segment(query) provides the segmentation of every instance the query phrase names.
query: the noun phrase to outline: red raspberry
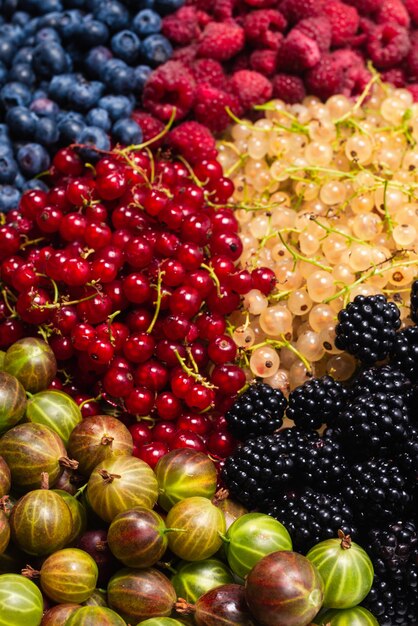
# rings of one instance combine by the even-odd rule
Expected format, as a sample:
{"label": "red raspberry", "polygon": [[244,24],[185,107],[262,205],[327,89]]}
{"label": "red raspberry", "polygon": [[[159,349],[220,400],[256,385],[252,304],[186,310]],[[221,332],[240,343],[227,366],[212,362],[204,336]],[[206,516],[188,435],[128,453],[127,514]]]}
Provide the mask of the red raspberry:
{"label": "red raspberry", "polygon": [[342,93],[347,96],[356,95],[360,95],[364,90],[371,77],[369,72],[366,68],[362,57],[354,51],[347,48],[338,50],[332,53],[333,60],[337,65],[339,71],[342,72]]}
{"label": "red raspberry", "polygon": [[332,36],[331,43],[333,47],[343,46],[349,43],[350,39],[356,34],[359,24],[359,16],[356,7],[351,7],[337,0],[328,0],[326,7],[326,13],[331,25]]}
{"label": "red raspberry", "polygon": [[316,42],[295,27],[287,36],[283,42],[278,53],[278,67],[283,70],[298,73],[315,66],[319,61],[321,57],[321,53]]}
{"label": "red raspberry", "polygon": [[413,82],[418,82],[418,36],[414,32],[411,36],[411,48],[406,59],[405,64],[405,69],[409,80]]}
{"label": "red raspberry", "polygon": [[414,84],[410,84],[405,87],[409,90],[413,97],[414,101],[414,102],[418,102],[418,83],[412,83]]}
{"label": "red raspberry", "polygon": [[197,59],[192,66],[192,71],[197,84],[208,84],[219,89],[224,89],[226,85],[226,77],[221,64],[217,61],[210,59]]}
{"label": "red raspberry", "polygon": [[175,49],[173,54],[170,60],[174,60],[178,61],[190,69],[197,56],[198,44],[194,42],[193,44]]}
{"label": "red raspberry", "polygon": [[198,56],[210,58],[217,60],[222,61],[230,59],[243,49],[245,41],[244,33],[243,29],[234,23],[220,23],[212,22],[206,26],[201,37],[198,50]]}
{"label": "red raspberry", "polygon": [[305,77],[305,84],[309,93],[318,97],[324,101],[334,94],[341,93],[343,85],[343,70],[339,66],[337,61],[332,54],[322,56],[318,64],[313,68],[308,71]]}
{"label": "red raspberry", "polygon": [[374,65],[379,69],[385,69],[393,67],[398,64],[405,58],[409,51],[410,47],[410,43],[408,31],[395,22],[386,23],[378,26],[371,32],[367,45],[367,53]]}
{"label": "red raspberry", "polygon": [[[393,68],[386,72],[382,72],[381,75],[383,82],[387,82],[393,85],[398,88],[404,88],[407,81],[407,78],[405,72],[402,68]],[[415,66],[418,70],[418,66],[416,63]],[[409,55],[408,54],[407,63],[408,64]],[[410,69],[409,64],[408,66],[408,72]],[[418,73],[414,76],[418,77]],[[418,56],[417,59],[418,62]]]}
{"label": "red raspberry", "polygon": [[195,80],[185,65],[177,61],[171,60],[159,67],[150,75],[144,87],[143,96],[143,106],[161,120],[168,121],[173,113],[173,109],[176,109],[176,121],[184,118],[190,111],[194,103],[196,87]]}
{"label": "red raspberry", "polygon": [[303,80],[298,76],[283,74],[276,74],[272,81],[273,87],[273,96],[282,100],[287,103],[292,104],[302,101],[306,94]]}
{"label": "red raspberry", "polygon": [[381,6],[377,15],[377,22],[379,23],[392,22],[390,21],[396,22],[400,25],[406,28],[410,27],[410,18],[407,10],[401,0],[382,0]]}
{"label": "red raspberry", "polygon": [[240,53],[233,61],[229,73],[233,73],[237,71],[246,70],[251,68],[250,63],[250,57],[248,54]]}
{"label": "red raspberry", "polygon": [[251,108],[255,105],[263,103],[270,99],[272,95],[272,84],[267,78],[257,72],[246,70],[242,70],[234,73],[231,79],[230,84],[231,90],[238,98],[245,111]]}
{"label": "red raspberry", "polygon": [[303,19],[297,24],[296,29],[312,39],[316,42],[321,52],[328,52],[331,45],[331,26],[329,21],[326,16]]}
{"label": "red raspberry", "polygon": [[[143,111],[137,110],[132,113],[132,119],[134,119],[141,128],[143,133],[143,140],[147,141],[154,137],[163,131],[164,125],[162,122],[151,115]],[[161,146],[162,140],[153,144],[155,146]]]}
{"label": "red raspberry", "polygon": [[225,129],[231,121],[231,119],[226,110],[228,106],[237,116],[242,113],[238,99],[234,95],[204,84],[198,86],[196,94],[196,100],[194,108],[195,118],[200,122],[209,128],[213,132],[219,132]]}
{"label": "red raspberry", "polygon": [[250,63],[251,69],[262,74],[266,76],[272,76],[276,70],[277,58],[277,52],[274,50],[255,50],[250,57]]}
{"label": "red raspberry", "polygon": [[212,12],[216,20],[223,21],[233,17],[234,8],[236,4],[237,4],[235,0],[214,0],[212,8]]}
{"label": "red raspberry", "polygon": [[326,14],[326,10],[327,0],[283,0],[280,5],[280,9],[288,20],[292,23],[296,23],[303,19],[311,17],[317,17],[323,14]]}
{"label": "red raspberry", "polygon": [[286,27],[287,22],[283,15],[278,10],[261,10],[249,12],[245,18],[244,23],[245,34],[247,41],[256,47],[269,48],[277,50],[282,39],[281,33]]}
{"label": "red raspberry", "polygon": [[418,26],[418,0],[404,0],[404,3],[410,17],[415,25]]}
{"label": "red raspberry", "polygon": [[356,7],[356,8],[361,15],[369,15],[377,12],[381,5],[382,0],[345,0],[345,3]]}
{"label": "red raspberry", "polygon": [[277,0],[244,0],[245,4],[255,8],[267,8],[277,4]]}
{"label": "red raspberry", "polygon": [[179,9],[176,13],[164,17],[162,25],[162,32],[169,40],[175,44],[184,46],[189,44],[199,37],[201,31],[199,27],[198,16],[196,9],[193,7],[186,6]]}
{"label": "red raspberry", "polygon": [[213,0],[186,0],[185,5],[189,6],[190,5],[194,6],[196,9],[208,12],[211,12],[213,5]]}
{"label": "red raspberry", "polygon": [[369,19],[365,17],[361,17],[359,21],[359,26],[357,34],[351,38],[350,43],[350,48],[359,48],[365,45],[369,39],[370,33],[375,29],[375,23]]}
{"label": "red raspberry", "polygon": [[173,130],[168,133],[167,140],[167,144],[178,153],[180,153],[189,163],[194,164],[204,160],[210,160],[216,158],[217,153],[216,148],[215,139],[207,128],[199,123],[194,121],[188,121],[180,124]]}

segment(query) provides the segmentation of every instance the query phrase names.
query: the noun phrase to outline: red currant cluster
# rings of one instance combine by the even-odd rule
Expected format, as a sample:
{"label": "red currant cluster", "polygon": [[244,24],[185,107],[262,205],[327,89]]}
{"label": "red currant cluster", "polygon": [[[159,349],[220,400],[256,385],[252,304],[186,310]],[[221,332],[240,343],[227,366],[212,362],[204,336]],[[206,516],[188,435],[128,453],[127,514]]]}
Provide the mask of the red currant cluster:
{"label": "red currant cluster", "polygon": [[[246,382],[245,372],[235,363],[238,348],[227,332],[226,317],[239,307],[241,296],[254,287],[268,293],[274,286],[274,274],[268,270],[238,270],[235,265],[243,250],[236,219],[226,203],[234,188],[217,161],[203,161],[192,169],[184,162],[151,155],[151,151],[125,149],[106,154],[94,167],[84,162],[76,149],[64,148],[56,154],[50,174],[51,191],[32,190],[23,195],[19,211],[8,212],[0,229],[0,350],[22,336],[40,333],[47,339],[56,356],[64,383],[55,382],[82,402],[90,397],[92,388],[131,423],[138,417],[150,417],[156,424],[152,430],[137,424],[133,432],[138,446],[154,444],[149,450],[137,450],[138,455],[162,455],[170,447],[188,446],[208,450],[217,456],[226,456],[234,445],[222,422],[222,414]],[[100,404],[91,401],[84,404],[84,415],[100,412]],[[214,429],[224,434],[215,439]]]}

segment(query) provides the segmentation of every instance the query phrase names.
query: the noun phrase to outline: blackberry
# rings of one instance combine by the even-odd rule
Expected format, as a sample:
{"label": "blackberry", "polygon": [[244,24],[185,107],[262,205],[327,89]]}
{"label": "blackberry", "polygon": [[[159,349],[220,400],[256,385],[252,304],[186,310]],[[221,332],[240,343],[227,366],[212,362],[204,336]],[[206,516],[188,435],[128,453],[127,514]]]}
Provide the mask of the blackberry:
{"label": "blackberry", "polygon": [[284,413],[287,403],[286,399],[281,390],[272,388],[271,386],[264,383],[257,383],[252,385],[236,400],[231,408],[227,412],[225,416],[230,432],[237,438],[243,440],[256,436],[264,434],[270,434],[282,426]]}
{"label": "blackberry", "polygon": [[412,327],[408,327],[397,333],[390,352],[390,363],[412,378],[416,380],[418,376],[418,326],[414,326]]}
{"label": "blackberry", "polygon": [[286,413],[287,417],[295,422],[296,426],[306,430],[315,430],[321,427],[322,423],[331,423],[336,413],[341,410],[347,397],[347,391],[340,383],[328,376],[309,380],[292,391],[289,397],[289,404]]}
{"label": "blackberry", "polygon": [[418,529],[416,525],[412,520],[392,522],[381,528],[377,528],[370,531],[367,538],[368,542],[368,547],[367,551],[373,562],[376,575],[382,577],[387,576],[389,573],[391,577],[400,579],[405,573],[410,570],[410,566],[414,564],[416,556],[418,553]]}
{"label": "blackberry", "polygon": [[375,394],[369,394],[355,397],[346,408],[335,417],[335,436],[346,451],[353,457],[357,459],[366,459],[378,455],[382,457],[390,456],[393,452],[393,446],[407,440],[410,426],[410,412],[406,400],[400,396],[380,392]]}
{"label": "blackberry", "polygon": [[363,363],[372,364],[387,357],[394,341],[396,332],[400,325],[400,311],[394,303],[388,301],[384,295],[366,296],[358,295],[338,315],[339,322],[336,326],[336,333],[335,344],[338,349],[345,350],[355,356]]}
{"label": "blackberry", "polygon": [[407,480],[397,465],[390,461],[378,459],[372,459],[362,463],[354,464],[351,468],[346,480],[344,491],[348,501],[354,509],[357,519],[366,525],[374,524],[376,520],[394,520],[409,508],[411,497],[407,489]]}
{"label": "blackberry", "polygon": [[276,499],[283,491],[298,485],[313,485],[320,489],[333,490],[340,484],[346,473],[346,462],[340,450],[339,443],[327,437],[321,438],[316,431],[307,433],[295,428],[289,428],[272,435],[265,435],[249,440],[234,452],[232,456],[226,459],[223,471],[223,480],[231,495],[250,508],[259,505],[260,500]]}
{"label": "blackberry", "polygon": [[418,486],[418,426],[411,426],[408,431],[407,437],[398,447],[396,451],[397,455],[396,458],[399,466],[410,481],[415,482]]}
{"label": "blackberry", "polygon": [[284,525],[291,535],[294,550],[299,551],[305,554],[315,544],[326,539],[336,537],[339,529],[354,537],[358,534],[354,520],[353,511],[340,495],[321,493],[310,488],[306,488],[300,492],[293,492],[285,494],[277,502],[266,502],[260,507],[262,511],[277,519]]}
{"label": "blackberry", "polygon": [[411,314],[410,312],[411,319],[416,323],[414,324],[418,324],[418,280],[415,280],[412,284],[411,289],[410,302]]}
{"label": "blackberry", "polygon": [[[416,626],[418,611],[417,591],[408,584],[408,578],[411,576],[407,574],[400,580],[394,580],[389,576],[375,576],[371,591],[362,603],[376,618],[381,626]],[[411,567],[416,570],[416,566]]]}
{"label": "blackberry", "polygon": [[411,382],[406,374],[391,365],[385,365],[380,367],[375,366],[364,370],[357,376],[349,390],[351,397],[362,396],[366,394],[373,394],[381,392],[386,393],[392,393],[398,395],[402,395],[410,390],[411,386]]}

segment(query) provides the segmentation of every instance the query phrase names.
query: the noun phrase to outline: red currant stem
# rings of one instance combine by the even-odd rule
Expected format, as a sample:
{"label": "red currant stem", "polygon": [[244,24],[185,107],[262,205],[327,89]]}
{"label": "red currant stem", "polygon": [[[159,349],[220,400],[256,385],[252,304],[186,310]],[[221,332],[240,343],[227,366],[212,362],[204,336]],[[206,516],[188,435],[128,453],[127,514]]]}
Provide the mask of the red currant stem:
{"label": "red currant stem", "polygon": [[87,163],[84,163],[84,167],[91,170],[93,174],[93,176],[96,176],[96,169],[93,164],[89,163],[85,162]]}
{"label": "red currant stem", "polygon": [[28,239],[26,235],[23,235],[24,239],[24,242],[20,245],[20,249],[24,249],[29,246],[31,245],[35,245],[44,241],[45,241],[45,238],[43,237],[37,238],[32,240]]}
{"label": "red currant stem", "polygon": [[162,292],[161,294],[162,278],[164,276],[165,272],[158,269],[157,283],[156,288],[157,286],[157,300],[155,304],[155,309],[154,314],[149,326],[146,331],[149,335],[152,331],[158,318],[161,306]]}
{"label": "red currant stem", "polygon": [[4,213],[0,213],[0,226],[2,226],[6,224],[6,217]]}
{"label": "red currant stem", "polygon": [[79,498],[87,487],[88,485],[87,481],[86,483],[77,490],[74,496],[75,498]]}
{"label": "red currant stem", "polygon": [[194,371],[198,374],[199,374],[199,369],[197,364],[193,356],[193,354],[190,347],[187,347],[186,350],[187,353],[192,365]]}
{"label": "red currant stem", "polygon": [[173,350],[184,372],[204,386],[204,387],[214,389],[218,387],[210,383],[201,375],[197,373],[187,366],[185,359],[181,356],[177,350]]}
{"label": "red currant stem", "polygon": [[67,146],[71,149],[83,149],[87,148],[91,150],[92,149],[99,154],[108,155],[113,155],[115,151],[100,149],[93,145],[82,144],[76,143],[74,143]]}
{"label": "red currant stem", "polygon": [[80,410],[81,410],[83,406],[87,403],[92,402],[97,402],[102,398],[102,394],[97,395],[99,396],[88,398],[83,401],[78,405]]}
{"label": "red currant stem", "polygon": [[349,535],[345,535],[345,534],[340,528],[338,531],[338,538],[341,539],[341,548],[344,550],[350,549],[352,547],[352,543],[351,536]]}
{"label": "red currant stem", "polygon": [[116,341],[112,331],[112,322],[115,318],[115,317],[121,313],[120,309],[108,316],[107,321],[108,328],[109,334],[109,339],[112,346],[114,347],[116,343]]}
{"label": "red currant stem", "polygon": [[197,186],[201,188],[202,187],[206,184],[207,184],[208,180],[204,181],[200,181],[200,179],[198,179],[189,163],[182,155],[178,155],[177,158],[180,161],[184,164],[189,173],[190,177]]}
{"label": "red currant stem", "polygon": [[27,566],[21,570],[21,574],[25,577],[29,578],[30,579],[35,578],[39,578],[41,574],[40,570],[36,570],[29,565],[25,565]]}
{"label": "red currant stem", "polygon": [[49,488],[49,474],[46,472],[42,472],[41,475],[41,479],[40,488],[48,490]]}
{"label": "red currant stem", "polygon": [[11,293],[7,288],[2,289],[1,294],[3,298],[5,304],[7,308],[10,312],[12,317],[16,317],[16,312],[14,308],[10,305],[9,298],[8,300],[9,295],[14,297],[14,294]]}
{"label": "red currant stem", "polygon": [[86,259],[92,254],[95,252],[96,252],[96,250],[92,248],[85,248],[81,254],[81,258]]}
{"label": "red currant stem", "polygon": [[146,146],[145,150],[150,160],[150,167],[151,165],[150,173],[150,180],[151,184],[154,184],[155,178],[155,161],[151,150],[147,147]]}
{"label": "red currant stem", "polygon": [[33,308],[41,310],[48,309],[54,309],[59,308],[64,305],[67,306],[79,304],[79,303],[93,299],[98,294],[94,293],[83,298],[76,300],[70,301],[56,302],[48,303],[43,305],[39,305],[35,303],[31,304]]}
{"label": "red currant stem", "polygon": [[142,416],[136,415],[137,421],[139,422],[143,421],[151,423],[150,424],[150,428],[152,429],[156,423],[157,421],[156,419],[148,415],[146,416]]}
{"label": "red currant stem", "polygon": [[216,287],[217,292],[217,296],[220,298],[222,297],[221,292],[221,287],[219,279],[214,270],[211,266],[206,264],[207,263],[202,263],[200,267],[208,271],[209,274]]}
{"label": "red currant stem", "polygon": [[176,612],[180,613],[181,614],[190,614],[195,612],[195,606],[192,604],[188,603],[185,599],[181,598],[178,598],[178,599],[174,606]]}
{"label": "red currant stem", "polygon": [[39,179],[45,176],[49,176],[51,172],[50,171],[49,169],[41,172],[34,176],[35,179]]}
{"label": "red currant stem", "polygon": [[309,263],[325,271],[332,271],[332,267],[324,265],[321,263],[315,260],[300,254],[300,253],[288,244],[283,237],[280,231],[278,231],[278,235],[282,243],[292,256],[294,262],[294,266],[296,266],[298,260],[304,261]]}
{"label": "red currant stem", "polygon": [[73,376],[67,372],[64,368],[59,369],[57,371],[64,376],[64,379],[63,384],[65,385],[70,384],[73,380]]}
{"label": "red currant stem", "polygon": [[124,156],[131,151],[138,151],[143,149],[149,146],[163,138],[167,134],[171,128],[175,120],[177,112],[177,110],[174,106],[169,120],[167,124],[162,131],[147,141],[141,144],[133,145],[127,147],[121,150],[115,150],[114,153]]}

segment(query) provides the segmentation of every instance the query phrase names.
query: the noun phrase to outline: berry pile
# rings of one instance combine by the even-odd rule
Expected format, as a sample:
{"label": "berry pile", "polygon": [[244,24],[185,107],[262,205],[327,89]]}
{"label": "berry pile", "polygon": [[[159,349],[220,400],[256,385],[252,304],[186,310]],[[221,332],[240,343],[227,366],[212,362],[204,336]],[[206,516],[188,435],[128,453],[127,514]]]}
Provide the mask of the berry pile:
{"label": "berry pile", "polygon": [[154,67],[168,60],[172,53],[171,45],[161,32],[162,16],[182,5],[184,0],[163,0],[133,3],[116,0],[22,0],[17,2],[2,3],[0,30],[0,115],[5,123],[0,126],[0,212],[16,207],[20,191],[41,184],[32,178],[49,168],[51,157],[59,146],[65,146],[74,141],[93,144],[102,149],[109,149],[111,139],[122,144],[140,143],[142,139],[141,126],[130,117],[144,84]]}
{"label": "berry pile", "polygon": [[[417,517],[418,507],[418,427],[416,405],[418,386],[418,354],[416,338],[417,328],[409,318],[407,327],[401,330],[390,329],[390,341],[384,352],[388,362],[380,366],[375,363],[381,356],[377,351],[372,359],[366,358],[361,371],[344,387],[327,376],[310,380],[290,393],[286,416],[295,420],[296,425],[273,433],[264,426],[263,434],[255,437],[249,434],[257,431],[257,410],[254,404],[250,424],[245,440],[225,462],[223,480],[231,495],[247,506],[256,508],[277,518],[289,531],[296,549],[303,551],[315,542],[333,536],[339,527],[354,535],[366,547],[375,565],[375,583],[365,603],[383,626],[409,625],[416,616],[417,607],[418,563]],[[367,297],[358,296],[340,313],[336,331],[337,337],[344,336],[349,318],[361,331],[358,337],[347,342],[347,349],[370,357],[370,328],[376,329],[378,338],[385,337],[385,327],[399,318],[399,311],[381,295]],[[228,411],[237,419],[246,417],[246,391]],[[418,284],[415,280],[411,290],[411,311],[413,315]],[[264,422],[264,408],[260,406],[260,431]],[[272,417],[281,420],[284,411],[281,407]],[[322,436],[315,431],[321,427]]]}
{"label": "berry pile", "polygon": [[[62,383],[54,383],[81,401],[88,400],[92,392],[107,402],[107,407],[131,425],[138,416],[159,422],[152,431],[137,424],[132,430],[139,456],[153,464],[171,447],[193,447],[223,458],[235,447],[222,415],[246,382],[245,372],[235,363],[238,348],[227,332],[226,317],[239,306],[241,296],[254,286],[263,286],[263,271],[242,272],[235,266],[243,249],[232,210],[224,207],[234,188],[216,160],[202,161],[194,167],[143,150],[119,149],[102,156],[92,169],[74,149],[64,148],[56,153],[49,175],[50,191],[31,190],[24,193],[18,210],[8,212],[0,229],[0,349],[5,349],[21,337],[39,334],[48,340],[59,364]],[[99,412],[97,401],[84,404],[84,415]],[[200,413],[211,410],[214,420]]]}
{"label": "berry pile", "polygon": [[162,31],[174,46],[174,59],[151,75],[144,89],[144,107],[161,120],[166,120],[172,107],[176,105],[178,120],[190,115],[216,132],[224,129],[230,121],[226,106],[238,116],[274,96],[290,103],[300,103],[307,93],[325,100],[335,94],[356,95],[362,92],[370,77],[366,61],[371,61],[387,80],[399,87],[407,86],[418,98],[418,10],[415,0],[375,0],[371,2],[332,0],[270,0],[255,2],[248,0],[188,0],[177,12],[164,18]]}

